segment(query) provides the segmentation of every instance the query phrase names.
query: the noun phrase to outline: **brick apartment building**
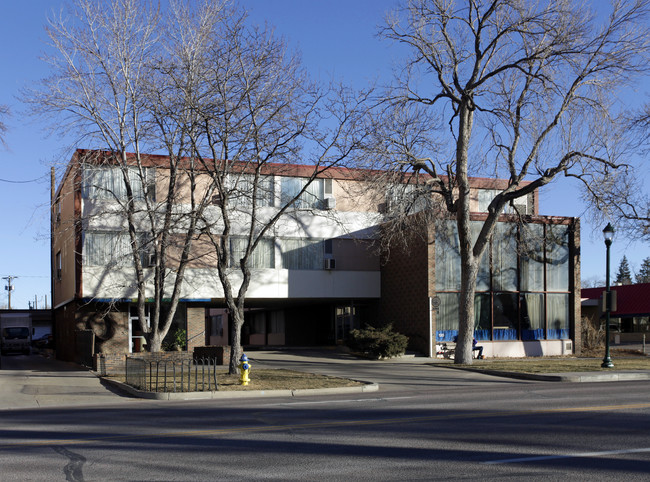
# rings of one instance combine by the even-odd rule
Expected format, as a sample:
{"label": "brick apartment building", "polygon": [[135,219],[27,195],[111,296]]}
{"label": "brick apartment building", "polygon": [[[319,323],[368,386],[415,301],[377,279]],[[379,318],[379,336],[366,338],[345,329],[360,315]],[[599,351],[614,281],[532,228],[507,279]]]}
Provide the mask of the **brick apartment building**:
{"label": "brick apartment building", "polygon": [[[242,333],[244,346],[312,346],[341,344],[351,329],[367,324],[392,323],[396,330],[409,336],[410,349],[434,357],[437,343],[454,338],[458,326],[459,258],[454,223],[446,220],[414,227],[410,244],[379,253],[378,247],[387,199],[368,184],[367,172],[338,168],[321,173],[310,186],[308,206],[302,200],[282,216],[254,259],[253,276],[246,301],[247,313]],[[132,265],[124,261],[124,221],[105,207],[123,194],[119,169],[94,151],[76,151],[57,189],[53,206],[54,318],[58,357],[78,360],[83,334],[93,334],[93,353],[123,354],[141,350],[144,338],[138,333]],[[536,192],[516,207],[526,223],[516,223],[514,214],[503,213],[480,272],[476,298],[476,338],[481,340],[487,356],[513,356],[562,354],[580,349],[579,219],[539,216]],[[187,351],[203,345],[229,345],[229,319],[216,269],[205,261],[188,265],[180,301],[170,335],[179,327],[187,331]],[[264,180],[268,195],[262,208],[271,214],[284,196],[314,170],[306,166],[268,166]],[[496,189],[504,187],[506,181],[474,178],[471,211],[477,227]],[[154,196],[163,196],[167,165],[165,156],[145,156],[148,183]],[[231,249],[237,250],[237,235],[245,232],[246,226],[233,226]]]}

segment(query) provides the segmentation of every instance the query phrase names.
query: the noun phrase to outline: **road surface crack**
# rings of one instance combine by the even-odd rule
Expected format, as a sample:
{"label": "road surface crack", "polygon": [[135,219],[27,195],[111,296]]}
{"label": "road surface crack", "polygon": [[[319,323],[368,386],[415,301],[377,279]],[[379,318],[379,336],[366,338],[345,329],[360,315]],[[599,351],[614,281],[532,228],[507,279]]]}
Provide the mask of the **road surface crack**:
{"label": "road surface crack", "polygon": [[69,459],[69,461],[64,468],[64,472],[66,476],[66,481],[73,482],[82,482],[84,481],[82,469],[85,462],[86,462],[86,458],[79,454],[70,451],[63,447],[51,447],[57,453],[63,455]]}

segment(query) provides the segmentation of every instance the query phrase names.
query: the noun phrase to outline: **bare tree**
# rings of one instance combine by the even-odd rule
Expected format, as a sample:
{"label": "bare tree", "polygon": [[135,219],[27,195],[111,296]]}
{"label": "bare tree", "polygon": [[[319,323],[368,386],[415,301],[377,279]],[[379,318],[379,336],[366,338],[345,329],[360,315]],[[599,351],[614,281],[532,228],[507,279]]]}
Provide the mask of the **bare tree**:
{"label": "bare tree", "polygon": [[[415,176],[424,173],[419,183],[438,196],[448,215],[456,221],[460,244],[461,268],[460,323],[455,363],[471,363],[475,292],[480,263],[505,206],[562,176],[575,177],[590,185],[595,179],[606,179],[619,164],[620,127],[616,112],[616,99],[610,93],[632,81],[633,76],[646,68],[643,56],[648,47],[647,0],[614,3],[609,13],[596,15],[583,4],[565,0],[541,3],[523,0],[469,0],[461,2],[442,0],[410,0],[387,19],[381,35],[410,49],[411,56],[404,61],[394,86],[385,96],[375,124],[376,139],[371,152],[394,172],[405,172]],[[506,178],[508,185],[494,196],[478,236],[473,237],[470,222],[470,177],[479,175]],[[401,123],[409,129],[396,129]]]}
{"label": "bare tree", "polygon": [[[363,135],[361,118],[366,94],[357,95],[344,88],[323,89],[308,79],[296,54],[289,51],[284,41],[275,37],[269,29],[246,28],[239,22],[217,25],[204,49],[194,49],[194,55],[202,56],[200,76],[202,82],[197,92],[193,113],[197,122],[192,131],[192,155],[197,158],[204,172],[210,179],[210,188],[215,194],[214,205],[205,210],[202,231],[215,256],[218,276],[231,320],[231,346],[230,373],[236,373],[241,351],[241,333],[246,299],[252,276],[252,268],[259,267],[260,252],[267,250],[277,223],[292,216],[299,217],[307,211],[315,213],[321,209],[321,201],[310,192],[310,187],[317,177],[334,166],[342,166],[359,147]],[[302,176],[295,190],[276,195],[273,179],[283,175],[295,175],[298,164],[304,166]]]}
{"label": "bare tree", "polygon": [[[633,111],[628,120],[628,135],[631,139],[628,145],[632,147],[625,152],[630,163],[599,182],[591,183],[584,192],[583,200],[592,209],[588,212],[594,225],[603,225],[610,221],[614,224],[619,234],[624,234],[629,240],[650,240],[650,198],[647,187],[644,183],[646,177],[642,175],[645,169],[643,161],[650,150],[650,103],[646,103],[641,109]],[[633,159],[640,159],[636,164]]]}
{"label": "bare tree", "polygon": [[[180,297],[185,269],[190,260],[191,248],[206,193],[191,182],[197,175],[194,163],[185,157],[191,124],[189,88],[181,90],[169,74],[171,66],[191,50],[194,39],[188,32],[186,37],[173,36],[179,29],[173,16],[163,17],[158,6],[142,0],[117,0],[101,3],[85,0],[76,0],[70,9],[49,20],[47,32],[55,53],[43,59],[50,64],[51,73],[38,88],[24,93],[25,100],[31,104],[36,114],[52,116],[52,130],[65,134],[77,133],[76,142],[99,150],[83,151],[78,161],[84,173],[84,188],[98,191],[101,198],[111,200],[91,215],[96,218],[114,216],[123,221],[117,225],[127,236],[134,282],[123,287],[136,292],[138,316],[152,351],[159,351],[163,340],[171,325]],[[168,164],[156,172],[166,178],[160,183],[167,191],[156,193],[149,157],[142,152],[166,150]],[[190,178],[191,210],[179,213],[174,209],[183,189],[179,184]],[[117,168],[122,175],[117,190],[94,180],[103,176],[101,169]],[[223,3],[215,1],[205,13],[211,23],[225,18]],[[172,236],[172,227],[181,225],[186,229],[178,236]],[[145,301],[153,297],[153,310],[147,313]],[[108,265],[101,276],[107,281],[112,266]],[[162,306],[166,297],[172,301],[163,314]],[[186,81],[197,83],[199,79],[187,77]],[[151,282],[147,267],[152,268]],[[182,8],[173,2],[172,8]]]}

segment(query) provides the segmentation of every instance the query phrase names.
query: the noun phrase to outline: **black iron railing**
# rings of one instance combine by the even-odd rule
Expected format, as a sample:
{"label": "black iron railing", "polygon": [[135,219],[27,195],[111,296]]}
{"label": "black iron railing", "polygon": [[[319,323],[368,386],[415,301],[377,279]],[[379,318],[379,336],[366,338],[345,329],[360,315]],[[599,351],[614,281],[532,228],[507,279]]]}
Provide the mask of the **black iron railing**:
{"label": "black iron railing", "polygon": [[126,383],[140,390],[155,392],[175,392],[214,391],[219,390],[217,379],[217,366],[223,371],[223,366],[217,364],[217,358],[198,358],[183,360],[149,360],[132,357],[126,357]]}

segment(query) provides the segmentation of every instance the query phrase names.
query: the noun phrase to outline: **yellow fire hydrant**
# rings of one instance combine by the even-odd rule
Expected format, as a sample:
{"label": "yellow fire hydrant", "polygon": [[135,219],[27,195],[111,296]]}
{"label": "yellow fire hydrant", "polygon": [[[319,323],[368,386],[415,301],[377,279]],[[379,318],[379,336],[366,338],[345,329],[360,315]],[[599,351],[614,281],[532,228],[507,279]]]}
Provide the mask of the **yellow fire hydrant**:
{"label": "yellow fire hydrant", "polygon": [[240,382],[242,386],[247,386],[250,381],[249,373],[251,366],[246,355],[242,354],[239,365],[240,373]]}

